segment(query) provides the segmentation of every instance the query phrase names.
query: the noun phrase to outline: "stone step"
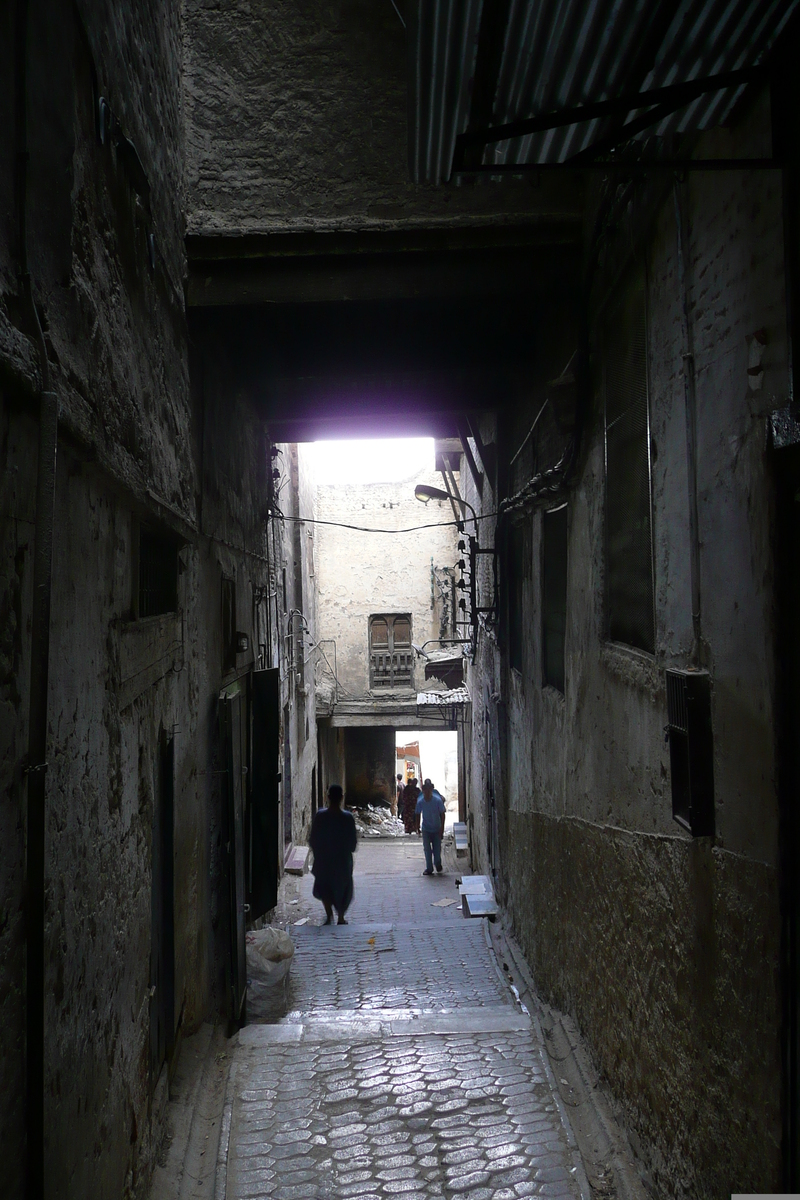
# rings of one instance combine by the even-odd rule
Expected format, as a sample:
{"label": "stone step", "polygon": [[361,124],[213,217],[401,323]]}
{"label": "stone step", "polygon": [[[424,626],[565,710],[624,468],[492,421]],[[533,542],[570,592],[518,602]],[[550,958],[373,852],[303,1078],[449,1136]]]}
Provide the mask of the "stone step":
{"label": "stone step", "polygon": [[304,875],[306,871],[309,854],[309,848],[306,846],[293,846],[290,849],[285,861],[284,868],[285,873],[297,875]]}

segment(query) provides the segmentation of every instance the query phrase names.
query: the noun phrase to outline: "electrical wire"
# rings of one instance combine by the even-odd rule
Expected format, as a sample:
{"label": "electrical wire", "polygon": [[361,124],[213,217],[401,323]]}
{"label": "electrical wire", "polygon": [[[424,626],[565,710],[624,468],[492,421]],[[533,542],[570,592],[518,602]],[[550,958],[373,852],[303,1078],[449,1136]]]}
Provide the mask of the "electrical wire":
{"label": "electrical wire", "polygon": [[[342,685],[324,650],[322,649],[320,641],[317,646],[337,686],[347,698],[355,698],[355,694],[349,689]],[[326,641],[332,639],[321,639],[321,641]]]}
{"label": "electrical wire", "polygon": [[391,3],[404,29],[407,28],[405,19],[403,17],[395,1],[396,0],[390,0]]}
{"label": "electrical wire", "polygon": [[[301,517],[287,516],[280,514],[284,520],[303,524],[331,526],[366,533],[389,534],[403,534],[432,528],[447,527],[460,527],[464,522],[451,521],[435,522],[397,529],[376,528],[364,527],[347,523]],[[484,520],[494,518],[499,514],[495,511],[477,516],[476,520]]]}

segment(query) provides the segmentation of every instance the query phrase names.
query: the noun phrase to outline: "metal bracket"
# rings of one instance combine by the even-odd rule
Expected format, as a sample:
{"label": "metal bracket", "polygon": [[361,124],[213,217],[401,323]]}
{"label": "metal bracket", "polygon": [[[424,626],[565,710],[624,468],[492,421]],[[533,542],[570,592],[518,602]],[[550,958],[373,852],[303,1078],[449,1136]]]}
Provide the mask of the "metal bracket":
{"label": "metal bracket", "polygon": [[545,167],[594,166],[601,165],[585,160],[593,150],[597,153],[606,148],[599,142],[583,151],[584,160],[553,164],[514,164],[465,166],[466,149],[474,147],[482,147],[511,139],[549,131],[617,114],[627,114],[648,107],[652,110],[616,131],[615,140],[617,144],[690,103],[702,94],[745,85],[766,76],[762,67],[751,67],[722,73],[709,77],[645,91],[630,92],[614,98],[564,109],[488,128],[468,130],[456,138],[452,169],[452,174],[476,171],[527,170]]}

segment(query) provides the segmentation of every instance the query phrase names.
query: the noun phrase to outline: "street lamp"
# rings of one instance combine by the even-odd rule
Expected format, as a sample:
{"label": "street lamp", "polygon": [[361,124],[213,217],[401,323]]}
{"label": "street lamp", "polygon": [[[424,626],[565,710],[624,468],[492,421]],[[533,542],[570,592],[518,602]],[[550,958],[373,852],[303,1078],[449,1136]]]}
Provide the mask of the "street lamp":
{"label": "street lamp", "polygon": [[[459,496],[453,496],[445,490],[429,485],[419,483],[415,488],[415,498],[427,504],[429,500],[443,500],[461,504],[470,509],[475,524],[476,536],[478,532],[478,525],[477,516],[473,506],[468,502]],[[462,522],[458,522],[459,528],[463,528]]]}
{"label": "street lamp", "polygon": [[[425,503],[431,500],[449,500],[453,505],[460,503],[470,510],[475,526],[476,536],[468,535],[469,567],[470,617],[468,624],[472,627],[472,641],[473,653],[477,644],[478,622],[480,614],[486,614],[497,620],[497,563],[495,549],[480,549],[478,520],[474,507],[466,501],[442,489],[429,485],[420,483],[415,486],[415,498]],[[478,605],[476,560],[478,555],[492,555],[494,579],[493,601],[491,606],[483,607]],[[466,611],[466,601],[463,597],[459,602],[459,607]],[[459,530],[464,533],[464,522],[456,520]],[[458,542],[459,550],[468,549],[463,540]],[[457,586],[465,587],[463,577]],[[463,561],[459,564],[463,572],[466,565]]]}

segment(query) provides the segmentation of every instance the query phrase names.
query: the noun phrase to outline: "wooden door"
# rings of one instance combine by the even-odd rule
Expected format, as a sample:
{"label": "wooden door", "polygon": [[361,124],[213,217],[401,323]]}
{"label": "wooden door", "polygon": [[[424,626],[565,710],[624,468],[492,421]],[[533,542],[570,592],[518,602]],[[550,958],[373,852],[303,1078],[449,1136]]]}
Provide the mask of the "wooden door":
{"label": "wooden door", "polygon": [[246,994],[246,953],[245,938],[246,916],[244,836],[244,777],[247,766],[245,759],[246,747],[246,729],[243,694],[241,685],[238,681],[222,692],[220,699],[220,720],[226,766],[228,834],[228,861],[230,912],[230,1011],[232,1021],[240,1021]]}
{"label": "wooden door", "polygon": [[173,860],[174,824],[174,739],[162,730],[153,807],[151,877],[150,1034],[151,1085],[155,1086],[163,1064],[171,1055],[174,1042],[174,867]]}
{"label": "wooden door", "polygon": [[279,671],[276,667],[252,672],[252,765],[248,827],[248,895],[250,920],[255,920],[274,907],[277,902],[279,841],[279,727]]}

